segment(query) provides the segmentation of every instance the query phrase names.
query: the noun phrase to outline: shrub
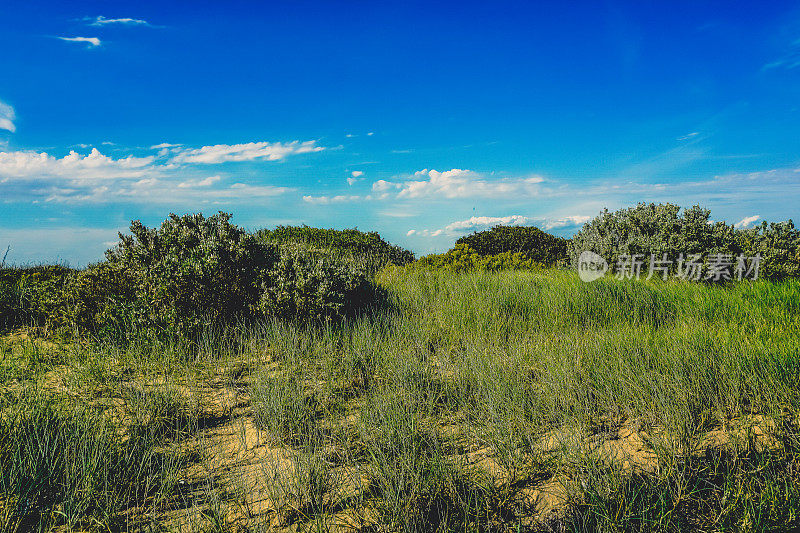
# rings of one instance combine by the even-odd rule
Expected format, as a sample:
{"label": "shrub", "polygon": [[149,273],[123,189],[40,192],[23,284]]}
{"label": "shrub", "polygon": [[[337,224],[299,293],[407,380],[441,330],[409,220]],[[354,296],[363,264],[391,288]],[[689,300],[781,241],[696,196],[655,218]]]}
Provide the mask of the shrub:
{"label": "shrub", "polygon": [[75,271],[61,265],[45,265],[33,267],[0,269],[0,330],[27,325],[45,326],[62,314],[62,293]]}
{"label": "shrub", "polygon": [[505,252],[486,256],[478,253],[464,243],[455,245],[453,249],[443,254],[434,254],[425,256],[412,265],[416,268],[425,269],[440,269],[457,272],[477,270],[489,271],[512,270],[534,270],[544,266],[531,259],[522,253]]}
{"label": "shrub", "polygon": [[280,258],[264,281],[258,309],[263,315],[305,321],[344,318],[381,304],[385,298],[363,268],[359,267],[353,260],[342,257],[325,250],[318,250],[299,245],[283,245],[280,250]]}
{"label": "shrub", "polygon": [[640,254],[647,258],[652,254],[659,257],[666,253],[669,258],[675,260],[682,254],[702,254],[706,257],[711,254],[722,253],[735,255],[740,254],[750,257],[760,254],[762,258],[760,276],[773,279],[800,275],[800,231],[795,229],[792,221],[769,224],[765,222],[753,229],[739,229],[720,221],[710,221],[710,211],[696,205],[681,212],[681,208],[673,204],[649,204],[641,203],[634,207],[611,212],[606,209],[597,217],[586,224],[570,241],[569,252],[572,263],[576,263],[578,255],[586,249],[597,253],[614,265],[620,256]]}
{"label": "shrub", "polygon": [[258,302],[264,274],[277,260],[276,248],[260,244],[255,237],[229,222],[231,215],[221,212],[205,219],[202,214],[178,216],[172,213],[158,228],[147,229],[141,222],[135,221],[130,225],[132,236],[120,235],[120,243],[106,253],[111,268],[124,272],[132,282],[133,309],[138,310],[135,320],[141,325],[185,334],[197,332],[205,323],[247,315]]}
{"label": "shrub", "polygon": [[280,244],[299,243],[318,248],[333,250],[345,255],[360,259],[368,270],[373,273],[389,263],[401,266],[414,261],[414,254],[410,251],[389,243],[382,239],[377,232],[362,232],[356,229],[335,230],[309,227],[310,226],[278,226],[273,230],[263,229],[257,232],[257,237],[265,242],[272,242]]}
{"label": "shrub", "polygon": [[780,279],[800,276],[800,230],[795,228],[793,222],[789,221],[769,224],[765,221],[755,228],[736,231],[736,239],[738,246],[750,256],[761,255],[760,275],[770,279]]}
{"label": "shrub", "polygon": [[567,240],[551,235],[533,226],[495,226],[489,230],[478,232],[460,238],[456,241],[457,245],[466,245],[480,255],[485,256],[495,256],[501,254],[521,254],[535,262],[550,266],[566,261]]}

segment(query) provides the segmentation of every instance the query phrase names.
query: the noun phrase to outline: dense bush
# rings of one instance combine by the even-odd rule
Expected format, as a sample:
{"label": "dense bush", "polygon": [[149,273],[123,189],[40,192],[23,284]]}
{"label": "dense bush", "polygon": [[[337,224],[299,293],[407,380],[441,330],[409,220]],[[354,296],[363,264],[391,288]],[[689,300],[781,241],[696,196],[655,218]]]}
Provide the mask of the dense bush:
{"label": "dense bush", "polygon": [[367,269],[373,272],[389,263],[401,266],[414,261],[414,254],[410,251],[389,243],[382,239],[377,232],[362,232],[356,229],[335,230],[309,227],[310,226],[277,226],[274,230],[264,229],[257,232],[257,237],[266,242],[272,242],[281,244],[292,243],[301,243],[316,248],[334,250],[346,255],[357,258],[362,262]]}
{"label": "dense bush", "polygon": [[259,301],[262,283],[266,273],[277,260],[277,248],[264,245],[242,229],[230,223],[231,215],[222,212],[207,218],[200,214],[179,216],[172,214],[157,228],[146,228],[139,220],[132,223],[130,229],[132,236],[120,235],[120,243],[106,254],[111,268],[124,272],[133,284],[132,319],[136,326],[154,327],[183,334],[197,331],[204,323],[247,315]]}
{"label": "dense bush", "polygon": [[58,316],[62,309],[60,297],[74,271],[66,267],[58,265],[41,266],[20,268],[0,268],[0,330],[18,327],[24,325],[45,325]]}
{"label": "dense bush", "polygon": [[800,276],[800,230],[796,229],[794,223],[790,220],[785,222],[771,223],[764,222],[752,229],[737,230],[736,235],[736,241],[739,247],[751,256],[758,254],[762,255],[761,274],[765,277],[771,279],[780,279]]}
{"label": "dense bush", "polygon": [[492,255],[484,255],[480,254],[465,244],[456,244],[453,249],[443,254],[434,254],[426,256],[412,264],[413,268],[424,269],[446,270],[457,272],[477,270],[488,271],[513,270],[531,270],[543,267],[543,265],[531,259],[522,253],[505,252]]}
{"label": "dense bush", "polygon": [[569,254],[574,266],[581,251],[590,250],[600,255],[612,264],[616,264],[620,256],[639,254],[648,259],[651,253],[660,258],[666,253],[669,259],[676,260],[682,254],[701,254],[706,258],[711,254],[743,254],[748,257],[760,254],[762,258],[760,276],[775,279],[791,276],[797,276],[800,271],[800,234],[791,221],[771,224],[763,223],[755,229],[737,229],[723,222],[710,220],[710,211],[697,206],[683,210],[675,204],[649,204],[641,203],[634,207],[611,212],[606,209],[597,217],[586,224],[570,241]]}
{"label": "dense bush", "polygon": [[351,316],[370,307],[380,305],[383,299],[380,292],[366,272],[357,262],[337,255],[328,250],[320,250],[297,244],[286,244],[280,247],[280,258],[263,283],[263,289],[258,308],[263,315],[304,321]]}
{"label": "dense bush", "polygon": [[456,241],[456,245],[466,245],[481,256],[494,256],[507,253],[514,254],[518,253],[538,263],[549,267],[566,261],[567,242],[565,239],[551,235],[533,226],[496,226],[488,230],[474,233],[460,238]]}
{"label": "dense bush", "polygon": [[145,329],[158,334],[193,336],[209,324],[240,319],[256,319],[265,316],[304,321],[344,318],[385,303],[385,295],[376,287],[367,263],[361,257],[290,241],[262,241],[231,223],[229,214],[219,213],[207,218],[200,214],[178,216],[173,214],[157,228],[148,228],[136,220],[130,226],[131,235],[121,235],[119,244],[106,252],[106,260],[79,272],[57,267],[0,270],[0,327],[10,328],[29,323],[76,328],[103,336],[127,337]]}

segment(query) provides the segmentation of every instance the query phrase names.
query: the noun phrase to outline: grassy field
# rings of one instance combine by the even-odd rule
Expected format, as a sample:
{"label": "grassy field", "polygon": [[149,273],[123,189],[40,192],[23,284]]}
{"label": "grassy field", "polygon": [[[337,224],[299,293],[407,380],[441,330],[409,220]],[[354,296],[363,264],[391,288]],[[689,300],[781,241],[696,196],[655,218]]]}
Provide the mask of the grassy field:
{"label": "grassy field", "polygon": [[339,325],[309,327],[283,322],[232,324],[222,331],[207,331],[193,343],[165,343],[142,338],[122,346],[96,341],[61,341],[22,329],[0,339],[0,526],[3,530],[298,531],[787,531],[800,526],[800,282],[743,282],[728,288],[680,282],[602,280],[586,285],[574,273],[561,271],[477,273],[415,272],[398,268],[381,271],[379,281],[390,293],[392,308]]}

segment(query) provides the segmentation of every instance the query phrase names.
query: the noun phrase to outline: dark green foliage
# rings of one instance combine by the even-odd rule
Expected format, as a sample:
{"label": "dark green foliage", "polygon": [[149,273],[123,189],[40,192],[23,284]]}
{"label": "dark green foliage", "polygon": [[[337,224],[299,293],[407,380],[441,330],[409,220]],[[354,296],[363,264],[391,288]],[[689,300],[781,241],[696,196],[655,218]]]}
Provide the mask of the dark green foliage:
{"label": "dark green foliage", "polygon": [[490,271],[494,272],[502,270],[535,270],[544,266],[520,252],[506,252],[490,255],[481,255],[467,245],[457,243],[451,250],[443,254],[433,254],[423,257],[413,264],[413,268],[424,269],[445,270],[457,272],[474,271]]}
{"label": "dark green foliage", "polygon": [[107,253],[107,259],[112,268],[124,272],[133,284],[132,320],[135,326],[154,327],[183,334],[196,333],[206,324],[224,319],[229,320],[248,315],[259,301],[262,283],[266,273],[277,260],[277,249],[259,243],[254,237],[229,222],[231,215],[221,212],[205,219],[201,214],[178,216],[173,214],[158,228],[149,229],[136,220],[131,225],[131,236],[120,235],[121,242]]}
{"label": "dark green foliage", "polygon": [[747,251],[748,255],[760,254],[763,259],[761,265],[761,275],[770,279],[780,279],[800,276],[800,230],[796,229],[793,223],[790,219],[789,221],[769,224],[765,221],[754,228],[736,231],[736,242],[740,248]]}
{"label": "dark green foliage", "polygon": [[551,235],[533,226],[496,226],[488,230],[474,233],[458,239],[455,243],[466,245],[480,255],[485,256],[491,256],[506,253],[519,253],[536,262],[548,266],[553,266],[566,260],[567,240]]}
{"label": "dark green foliage", "polygon": [[353,260],[339,256],[326,250],[316,250],[304,246],[287,244],[281,247],[279,259],[264,282],[258,309],[262,315],[305,321],[316,321],[330,318],[337,319],[352,316],[369,308],[380,306],[385,299],[380,290],[367,275],[366,271]]}
{"label": "dark green foliage", "polygon": [[66,267],[58,265],[17,268],[0,268],[0,331],[25,325],[43,326],[61,313],[61,301],[60,296],[69,279],[75,271]]}
{"label": "dark green foliage", "polygon": [[72,274],[59,299],[59,311],[52,321],[53,325],[72,327],[102,335],[107,334],[114,336],[122,335],[126,328],[131,325],[132,310],[135,300],[135,281],[124,268],[114,263],[102,262],[90,266],[86,269]]}
{"label": "dark green foliage", "polygon": [[302,243],[317,248],[336,250],[348,255],[366,259],[378,269],[389,263],[402,266],[415,260],[413,253],[383,240],[377,232],[363,232],[356,229],[350,229],[340,230],[316,228],[305,226],[278,226],[273,230],[263,229],[256,233],[257,237],[266,242],[275,242],[280,244],[291,243]]}

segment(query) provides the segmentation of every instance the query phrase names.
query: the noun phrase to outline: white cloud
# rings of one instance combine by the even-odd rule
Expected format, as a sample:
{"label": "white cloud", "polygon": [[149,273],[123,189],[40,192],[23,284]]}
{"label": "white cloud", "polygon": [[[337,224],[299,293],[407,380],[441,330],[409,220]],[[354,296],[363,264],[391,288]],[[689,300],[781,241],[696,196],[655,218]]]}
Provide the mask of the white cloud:
{"label": "white cloud", "polygon": [[414,173],[412,180],[401,182],[392,182],[380,180],[373,184],[373,191],[388,191],[394,188],[399,189],[398,198],[458,198],[479,197],[483,198],[492,197],[496,198],[503,197],[535,196],[539,194],[540,190],[539,184],[543,182],[542,178],[537,176],[526,178],[505,178],[491,179],[479,173],[473,171],[460,169],[453,169],[443,172],[425,169]]}
{"label": "white cloud", "polygon": [[159,149],[170,148],[174,148],[182,146],[181,144],[175,144],[169,143],[163,142],[165,143],[162,143],[150,146],[150,149],[158,150]]}
{"label": "white cloud", "polygon": [[457,233],[463,233],[475,231],[480,229],[484,229],[498,225],[510,225],[514,226],[523,225],[527,223],[529,219],[521,215],[512,215],[504,217],[485,217],[487,216],[477,217],[474,216],[466,220],[454,222],[446,226],[445,231],[452,234]]}
{"label": "white cloud", "polygon": [[351,172],[351,176],[355,178],[356,178],[360,177],[364,175],[364,172],[359,170]]}
{"label": "white cloud", "polygon": [[287,143],[254,142],[232,145],[221,144],[210,146],[204,146],[198,149],[188,149],[180,151],[173,157],[173,161],[179,163],[192,163],[211,164],[235,161],[269,160],[274,161],[283,159],[290,155],[321,151],[326,149],[316,145],[316,141],[308,141],[304,142],[294,141]]}
{"label": "white cloud", "polygon": [[220,181],[221,179],[220,175],[215,175],[202,179],[185,181],[178,184],[178,187],[183,188],[204,187],[208,187]]}
{"label": "white cloud", "polygon": [[117,18],[109,19],[103,16],[98,16],[94,19],[88,18],[84,19],[93,21],[88,25],[99,27],[111,24],[134,25],[150,25],[147,21],[141,19],[127,18]]}
{"label": "white cloud", "polygon": [[306,195],[302,197],[304,202],[319,205],[327,205],[333,203],[341,203],[365,199],[367,200],[372,198],[369,196],[347,195],[325,196],[314,196]]}
{"label": "white cloud", "polygon": [[3,103],[5,102],[0,101],[0,130],[6,130],[12,133],[16,131],[16,127],[13,121],[14,121],[16,117],[14,109],[10,105]]}
{"label": "white cloud", "polygon": [[222,177],[215,175],[187,179],[185,169],[170,163],[159,162],[154,156],[113,159],[93,148],[89,154],[83,155],[73,151],[60,159],[49,154],[29,151],[9,152],[0,151],[0,198],[6,201],[85,203],[129,202],[134,203],[223,203],[234,200],[243,202],[277,196],[293,190],[287,187],[238,183],[224,185]]}
{"label": "white cloud", "polygon": [[119,159],[114,159],[104,155],[94,147],[89,154],[84,156],[72,150],[62,158],[57,158],[44,152],[39,153],[31,151],[0,152],[0,183],[12,178],[23,179],[36,179],[46,177],[59,177],[89,179],[131,178],[143,175],[145,168],[153,162],[153,157],[136,157],[130,156]]}
{"label": "white cloud", "polygon": [[746,228],[761,218],[760,215],[751,215],[753,216],[746,217],[739,221],[738,223],[734,224],[734,227],[739,228]]}
{"label": "white cloud", "polygon": [[557,219],[545,219],[544,228],[548,230],[573,226],[579,226],[584,224],[592,219],[592,216],[578,215],[570,216]]}
{"label": "white cloud", "polygon": [[90,48],[99,47],[101,44],[101,40],[96,37],[60,37],[60,36],[56,38],[64,41],[79,42],[84,42],[88,44]]}

